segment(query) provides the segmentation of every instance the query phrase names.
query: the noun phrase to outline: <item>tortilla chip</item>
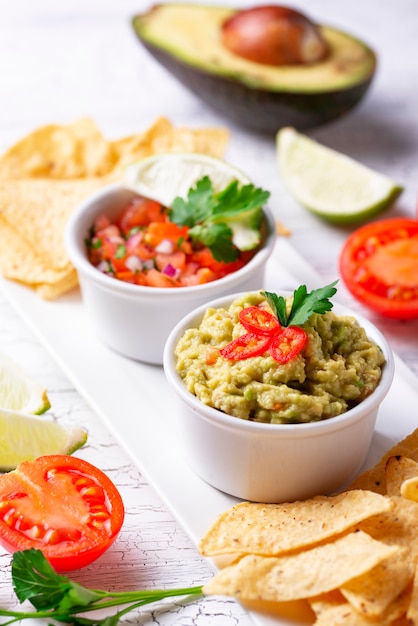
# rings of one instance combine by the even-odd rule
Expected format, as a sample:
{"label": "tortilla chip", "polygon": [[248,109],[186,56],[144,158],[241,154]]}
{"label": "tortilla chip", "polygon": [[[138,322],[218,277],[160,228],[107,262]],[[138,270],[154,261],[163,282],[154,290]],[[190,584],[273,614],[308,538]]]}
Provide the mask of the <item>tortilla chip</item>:
{"label": "tortilla chip", "polygon": [[206,595],[217,594],[233,596],[241,600],[256,600],[282,602],[312,597],[339,588],[348,581],[365,573],[399,549],[395,546],[390,546],[373,539],[363,532],[359,531],[345,535],[335,540],[295,554],[279,557],[265,557],[251,554],[243,557],[234,564],[222,570],[203,587],[203,591]]}
{"label": "tortilla chip", "polygon": [[276,555],[320,542],[341,533],[364,519],[382,512],[389,511],[393,506],[389,499],[372,492],[360,491],[351,491],[332,496],[318,496],[305,501],[279,504],[261,504],[244,502],[221,514],[200,542],[199,549],[200,553],[209,556],[232,553],[268,555]]}
{"label": "tortilla chip", "polygon": [[37,129],[23,138],[7,150],[0,158],[0,179],[6,180],[37,177],[59,179],[70,179],[102,176],[110,172],[115,164],[115,157],[111,145],[107,142],[91,119],[85,118],[67,125],[50,124]]}
{"label": "tortilla chip", "polygon": [[359,613],[350,605],[338,591],[333,591],[309,600],[310,605],[316,615],[315,626],[408,626],[404,618],[410,599],[410,587],[407,587],[387,608],[379,618],[373,619],[367,617]]}
{"label": "tortilla chip", "polygon": [[130,136],[111,142],[111,146],[116,159],[113,174],[118,176],[128,164],[153,155],[171,152],[191,152],[202,153],[219,158],[223,157],[229,140],[229,133],[226,129],[217,127],[200,129],[191,129],[183,127],[177,128],[172,125],[168,119],[160,116],[148,130],[141,134]]}
{"label": "tortilla chip", "polygon": [[367,489],[382,494],[386,494],[385,467],[389,458],[395,456],[404,456],[418,462],[418,427],[409,435],[390,449],[373,468],[367,470],[357,477],[350,485],[347,489]]}
{"label": "tortilla chip", "polygon": [[65,227],[69,217],[79,203],[86,197],[98,189],[104,182],[100,179],[89,179],[72,181],[33,179],[10,181],[0,181],[0,215],[43,260],[49,268],[56,270],[67,269],[69,265],[69,259],[64,244],[63,238]]}
{"label": "tortilla chip", "polygon": [[418,562],[418,536],[417,532],[418,524],[418,503],[406,499],[400,496],[391,497],[394,507],[390,512],[380,514],[360,522],[357,528],[367,533],[372,537],[389,545],[396,545],[406,549],[410,561],[414,564]]}
{"label": "tortilla chip", "polygon": [[0,216],[0,231],[2,234],[2,253],[0,256],[0,270],[5,277],[25,284],[36,285],[40,283],[54,283],[69,274],[73,268],[69,262],[66,266],[59,270],[48,267],[41,255],[36,253],[31,245],[12,227]]}
{"label": "tortilla chip", "polygon": [[413,582],[410,601],[407,611],[408,624],[411,626],[414,625],[418,625],[418,566],[417,564]]}
{"label": "tortilla chip", "polygon": [[388,460],[385,467],[385,473],[386,491],[388,496],[397,495],[401,495],[401,487],[406,480],[414,477],[418,478],[418,463],[412,459],[404,456],[391,456]]}
{"label": "tortilla chip", "polygon": [[374,568],[363,575],[348,582],[340,588],[343,595],[358,613],[374,618],[382,616],[388,607],[401,593],[407,587],[414,577],[415,569],[414,565],[408,557],[408,549],[401,549],[382,561]]}

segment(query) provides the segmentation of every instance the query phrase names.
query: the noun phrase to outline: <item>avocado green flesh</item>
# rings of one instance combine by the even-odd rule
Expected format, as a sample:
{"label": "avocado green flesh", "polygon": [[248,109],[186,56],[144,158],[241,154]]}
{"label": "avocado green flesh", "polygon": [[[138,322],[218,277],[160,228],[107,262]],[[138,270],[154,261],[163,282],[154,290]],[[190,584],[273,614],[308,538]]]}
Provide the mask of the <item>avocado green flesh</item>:
{"label": "avocado green flesh", "polygon": [[321,26],[321,31],[329,46],[331,52],[326,59],[316,64],[284,66],[279,67],[263,65],[246,60],[232,53],[221,44],[220,35],[222,23],[236,11],[229,8],[188,4],[159,4],[146,13],[135,17],[133,22],[136,33],[144,44],[174,57],[179,62],[216,76],[237,81],[248,87],[277,92],[316,93],[346,89],[369,80],[374,73],[376,61],[373,51],[365,44],[347,34],[326,26]]}

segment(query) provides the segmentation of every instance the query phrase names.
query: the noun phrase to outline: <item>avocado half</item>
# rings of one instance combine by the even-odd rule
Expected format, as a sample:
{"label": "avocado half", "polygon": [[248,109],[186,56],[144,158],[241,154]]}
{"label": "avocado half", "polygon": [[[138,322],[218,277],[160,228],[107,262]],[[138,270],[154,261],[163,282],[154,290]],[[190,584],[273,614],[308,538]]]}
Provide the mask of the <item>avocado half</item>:
{"label": "avocado half", "polygon": [[367,91],[376,70],[376,55],[369,46],[348,34],[327,26],[319,27],[329,46],[330,52],[325,60],[312,64],[277,66],[264,65],[250,61],[233,54],[221,44],[220,34],[222,22],[238,11],[230,8],[180,3],[168,4],[157,4],[146,12],[135,16],[132,21],[136,35],[152,56],[186,87],[212,107],[236,123],[249,129],[261,132],[277,132],[282,126],[291,126],[300,130],[312,128],[339,118],[357,105]]}

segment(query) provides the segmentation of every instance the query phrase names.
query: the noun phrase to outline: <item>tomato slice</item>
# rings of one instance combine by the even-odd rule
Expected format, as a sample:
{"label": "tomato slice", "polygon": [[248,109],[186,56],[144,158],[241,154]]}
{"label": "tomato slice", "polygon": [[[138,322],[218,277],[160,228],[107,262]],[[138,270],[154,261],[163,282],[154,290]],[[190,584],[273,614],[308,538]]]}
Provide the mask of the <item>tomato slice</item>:
{"label": "tomato slice", "polygon": [[271,340],[271,336],[258,334],[250,332],[242,335],[233,340],[220,350],[220,354],[225,358],[232,360],[239,360],[259,356],[264,353],[267,349]]}
{"label": "tomato slice", "polygon": [[289,326],[284,328],[281,332],[276,333],[272,338],[269,349],[271,356],[277,361],[284,364],[291,360],[302,350],[305,345],[307,340],[307,336],[306,332],[303,328],[295,326]]}
{"label": "tomato slice", "polygon": [[121,496],[112,481],[98,468],[81,459],[66,455],[47,455],[31,461],[21,463],[15,470],[0,476],[0,543],[10,552],[32,548],[40,549],[56,571],[67,571],[86,566],[98,558],[115,540],[121,528],[124,517],[124,508]]}
{"label": "tomato slice", "polygon": [[275,332],[280,328],[280,324],[277,318],[267,310],[254,306],[250,306],[241,310],[239,314],[239,321],[248,331],[258,333],[256,334],[270,335]]}
{"label": "tomato slice", "polygon": [[384,316],[397,319],[412,319],[418,317],[418,221],[405,218],[392,218],[365,225],[352,233],[345,243],[340,256],[340,273],[344,282],[354,297],[373,310]]}

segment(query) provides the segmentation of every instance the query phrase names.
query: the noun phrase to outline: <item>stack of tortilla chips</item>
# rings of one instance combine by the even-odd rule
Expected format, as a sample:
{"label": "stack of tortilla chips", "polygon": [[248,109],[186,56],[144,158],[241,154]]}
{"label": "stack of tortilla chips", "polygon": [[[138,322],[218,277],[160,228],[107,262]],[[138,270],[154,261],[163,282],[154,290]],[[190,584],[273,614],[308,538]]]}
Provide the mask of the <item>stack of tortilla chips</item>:
{"label": "stack of tortilla chips", "polygon": [[165,118],[160,118],[145,132],[112,141],[106,140],[91,119],[82,119],[67,125],[51,124],[37,129],[8,149],[0,158],[0,272],[5,278],[19,282],[35,290],[38,295],[46,299],[55,299],[77,285],[77,276],[65,250],[63,235],[69,215],[82,200],[101,187],[120,179],[125,165],[154,154],[169,152],[199,152],[222,158],[228,141],[228,132],[221,128],[194,129],[175,127]]}
{"label": "stack of tortilla chips", "polygon": [[204,587],[204,593],[234,596],[250,607],[297,619],[296,623],[310,623],[319,626],[418,626],[418,429],[388,452],[375,467],[359,476],[346,491],[333,496],[318,496],[305,501],[277,504],[240,503],[219,516],[200,543],[200,552],[204,555],[228,558],[229,562]]}

